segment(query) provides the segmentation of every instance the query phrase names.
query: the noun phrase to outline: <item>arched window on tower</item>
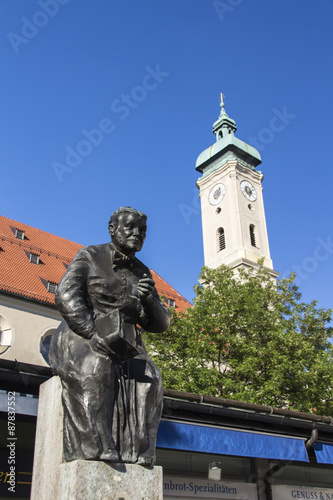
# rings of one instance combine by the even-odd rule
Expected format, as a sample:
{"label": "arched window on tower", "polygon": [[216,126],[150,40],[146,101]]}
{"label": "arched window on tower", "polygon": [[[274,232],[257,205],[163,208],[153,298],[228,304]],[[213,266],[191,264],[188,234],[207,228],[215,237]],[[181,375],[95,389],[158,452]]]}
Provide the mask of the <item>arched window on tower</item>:
{"label": "arched window on tower", "polygon": [[256,247],[256,240],[255,231],[255,227],[252,223],[250,226],[250,237],[251,245],[255,247]]}
{"label": "arched window on tower", "polygon": [[219,138],[222,139],[223,138],[223,134],[222,131],[219,131]]}
{"label": "arched window on tower", "polygon": [[217,231],[217,250],[220,251],[225,249],[226,248],[225,233],[224,228],[219,228]]}

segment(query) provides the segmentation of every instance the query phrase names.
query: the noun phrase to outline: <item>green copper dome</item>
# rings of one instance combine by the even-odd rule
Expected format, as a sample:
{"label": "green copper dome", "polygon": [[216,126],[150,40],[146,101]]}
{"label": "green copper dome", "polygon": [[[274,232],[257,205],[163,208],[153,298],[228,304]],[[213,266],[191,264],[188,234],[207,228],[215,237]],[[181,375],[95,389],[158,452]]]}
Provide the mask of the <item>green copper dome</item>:
{"label": "green copper dome", "polygon": [[[237,129],[235,121],[228,116],[225,110],[223,99],[223,95],[221,93],[221,111],[218,119],[213,125],[213,132],[216,136],[216,143],[205,150],[198,156],[196,163],[196,170],[197,170],[205,175],[211,172],[215,167],[211,164],[221,157],[225,157],[226,160],[235,157],[242,160],[248,164],[250,168],[254,168],[261,163],[261,157],[259,152],[253,147],[237,138],[234,134]],[[217,168],[222,163],[218,162]]]}

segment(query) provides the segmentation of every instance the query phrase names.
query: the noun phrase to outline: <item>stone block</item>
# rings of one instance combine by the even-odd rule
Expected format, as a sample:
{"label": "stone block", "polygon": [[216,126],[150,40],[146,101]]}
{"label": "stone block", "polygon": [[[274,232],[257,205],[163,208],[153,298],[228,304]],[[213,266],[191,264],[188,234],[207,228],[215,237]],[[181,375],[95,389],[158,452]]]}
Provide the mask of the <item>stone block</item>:
{"label": "stone block", "polygon": [[81,460],[65,463],[63,457],[63,412],[61,398],[62,387],[59,377],[53,377],[40,387],[32,483],[31,500],[163,500],[163,494],[162,467],[154,467],[154,469],[147,469],[139,465],[125,464],[114,466],[101,461],[89,461]]}
{"label": "stone block", "polygon": [[126,464],[118,466],[113,466],[103,462],[78,460],[60,465],[59,499],[78,500],[163,500],[162,473],[162,467],[154,467],[154,469],[146,469],[138,465]]}
{"label": "stone block", "polygon": [[31,500],[50,500],[50,498],[57,498],[57,490],[59,482],[59,467],[63,460],[63,411],[61,399],[61,383],[59,377],[53,377],[40,386],[37,420],[36,437],[35,441],[34,456],[33,473],[31,495]]}

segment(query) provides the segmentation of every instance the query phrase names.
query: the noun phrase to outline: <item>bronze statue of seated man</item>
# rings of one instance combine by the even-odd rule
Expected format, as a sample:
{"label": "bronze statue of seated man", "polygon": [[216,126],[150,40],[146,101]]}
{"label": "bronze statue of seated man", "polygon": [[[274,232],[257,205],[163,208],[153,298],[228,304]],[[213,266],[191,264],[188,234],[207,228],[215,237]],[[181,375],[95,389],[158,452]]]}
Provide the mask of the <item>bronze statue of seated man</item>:
{"label": "bronze statue of seated man", "polygon": [[149,467],[154,465],[156,437],[162,408],[163,387],[159,370],[148,356],[141,339],[140,328],[153,332],[164,332],[170,325],[170,314],[168,308],[160,301],[149,269],[135,257],[135,253],[141,250],[146,236],[146,215],[129,207],[123,207],[112,213],[109,224],[111,243],[85,247],[79,251],[59,284],[55,299],[57,305],[64,319],[52,339],[49,358],[53,372],[61,377],[64,414],[64,456],[66,461],[81,459],[140,464]]}

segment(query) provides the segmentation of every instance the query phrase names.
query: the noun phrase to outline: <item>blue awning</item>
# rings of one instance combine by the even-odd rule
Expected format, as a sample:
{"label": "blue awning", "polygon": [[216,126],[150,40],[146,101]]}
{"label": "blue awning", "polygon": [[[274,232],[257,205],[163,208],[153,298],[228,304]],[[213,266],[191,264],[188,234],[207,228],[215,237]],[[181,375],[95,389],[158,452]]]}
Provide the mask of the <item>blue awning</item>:
{"label": "blue awning", "polygon": [[169,421],[161,421],[158,432],[157,443],[158,447],[165,448],[228,455],[263,458],[281,460],[291,460],[309,462],[309,460],[304,441],[299,439],[275,436],[257,433],[215,428],[206,426],[187,424]]}
{"label": "blue awning", "polygon": [[316,458],[318,463],[327,464],[333,464],[333,444],[324,443],[316,442],[314,445],[314,449],[316,456]]}

